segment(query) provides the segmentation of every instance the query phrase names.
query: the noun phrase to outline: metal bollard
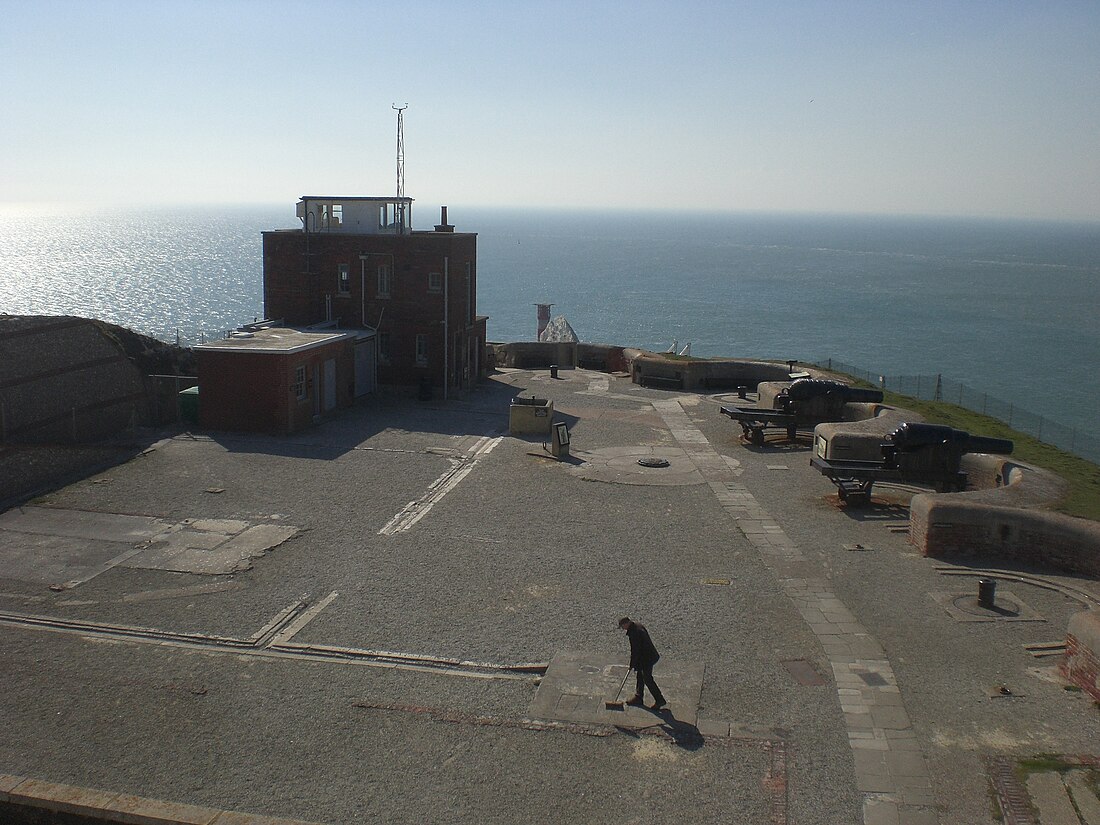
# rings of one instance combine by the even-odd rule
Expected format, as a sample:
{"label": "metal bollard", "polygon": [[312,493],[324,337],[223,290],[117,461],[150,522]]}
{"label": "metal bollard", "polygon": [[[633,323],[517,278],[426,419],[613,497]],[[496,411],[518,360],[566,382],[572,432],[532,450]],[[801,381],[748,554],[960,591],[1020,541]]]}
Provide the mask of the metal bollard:
{"label": "metal bollard", "polygon": [[558,371],[559,367],[555,364],[550,365],[550,375],[552,379],[558,379]]}
{"label": "metal bollard", "polygon": [[978,580],[978,605],[985,608],[993,608],[995,600],[996,580],[992,579],[983,578]]}

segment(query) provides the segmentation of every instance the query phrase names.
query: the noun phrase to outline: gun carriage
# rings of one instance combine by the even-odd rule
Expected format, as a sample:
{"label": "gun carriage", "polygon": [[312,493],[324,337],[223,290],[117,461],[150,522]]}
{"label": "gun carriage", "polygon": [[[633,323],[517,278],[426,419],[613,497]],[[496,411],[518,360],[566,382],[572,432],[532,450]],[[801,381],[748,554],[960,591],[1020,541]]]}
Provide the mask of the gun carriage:
{"label": "gun carriage", "polygon": [[883,402],[883,393],[878,390],[854,388],[836,381],[811,379],[798,379],[775,395],[772,409],[756,407],[721,407],[720,412],[741,424],[743,440],[758,446],[764,445],[765,430],[769,428],[785,429],[787,438],[793,440],[799,429],[811,429],[820,423],[842,421],[844,405],[849,402]]}
{"label": "gun carriage", "polygon": [[904,423],[888,435],[881,447],[883,458],[879,461],[862,461],[825,458],[827,443],[818,435],[811,464],[837,486],[840,499],[847,503],[869,503],[873,485],[877,481],[899,481],[928,485],[941,492],[962,491],[966,488],[967,474],[959,469],[962,456],[967,453],[1012,454],[1013,441],[972,435],[967,432],[946,426],[920,423]]}

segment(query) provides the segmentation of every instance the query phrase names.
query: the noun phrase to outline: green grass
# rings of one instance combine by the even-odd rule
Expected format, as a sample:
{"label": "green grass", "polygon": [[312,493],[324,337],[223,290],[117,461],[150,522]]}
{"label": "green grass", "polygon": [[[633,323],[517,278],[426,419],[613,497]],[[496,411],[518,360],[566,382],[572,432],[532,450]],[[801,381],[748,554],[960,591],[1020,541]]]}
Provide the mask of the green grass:
{"label": "green grass", "polygon": [[[951,426],[981,436],[1009,439],[1014,442],[1013,458],[1050,470],[1063,478],[1069,484],[1069,492],[1052,509],[1073,516],[1100,521],[1100,466],[1013,429],[999,420],[947,402],[922,400],[887,391],[884,395],[885,403],[918,412],[929,422]],[[872,384],[857,380],[855,385],[873,388]]]}

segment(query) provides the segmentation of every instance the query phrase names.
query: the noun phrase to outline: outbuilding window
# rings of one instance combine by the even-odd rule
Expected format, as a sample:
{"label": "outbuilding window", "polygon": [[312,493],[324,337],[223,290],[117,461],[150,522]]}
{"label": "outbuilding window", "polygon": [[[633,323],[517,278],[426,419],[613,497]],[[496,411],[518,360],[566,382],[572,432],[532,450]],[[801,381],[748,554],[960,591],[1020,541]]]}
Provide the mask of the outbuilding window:
{"label": "outbuilding window", "polygon": [[350,293],[350,282],[349,265],[345,264],[340,264],[338,267],[338,292],[345,295]]}
{"label": "outbuilding window", "polygon": [[426,365],[428,361],[428,336],[423,334],[418,334],[416,337],[415,351],[416,355],[416,361],[418,365]]}
{"label": "outbuilding window", "polygon": [[428,288],[429,292],[442,292],[442,275],[438,272],[430,272],[428,276]]}
{"label": "outbuilding window", "polygon": [[302,366],[297,366],[295,370],[294,381],[291,388],[294,393],[296,398],[300,401],[306,399],[306,368],[303,364]]}
{"label": "outbuilding window", "polygon": [[381,298],[387,298],[391,296],[392,282],[392,274],[389,265],[383,264],[378,267],[377,274],[377,296]]}

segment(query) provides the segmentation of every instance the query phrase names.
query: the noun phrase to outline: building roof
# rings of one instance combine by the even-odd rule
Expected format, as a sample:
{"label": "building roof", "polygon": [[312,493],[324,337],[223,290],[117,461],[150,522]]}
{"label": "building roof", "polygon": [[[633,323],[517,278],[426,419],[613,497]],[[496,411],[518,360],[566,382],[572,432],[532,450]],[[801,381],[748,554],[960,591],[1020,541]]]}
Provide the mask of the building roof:
{"label": "building roof", "polygon": [[295,353],[343,340],[350,340],[373,337],[373,330],[303,329],[287,327],[269,327],[252,330],[244,330],[231,333],[229,338],[192,347],[197,351],[226,352],[243,352],[263,354],[286,354]]}
{"label": "building roof", "polygon": [[410,197],[382,196],[352,196],[330,195],[302,195],[299,200],[320,201],[351,202],[378,202],[382,201],[392,203],[411,203],[415,200]]}

